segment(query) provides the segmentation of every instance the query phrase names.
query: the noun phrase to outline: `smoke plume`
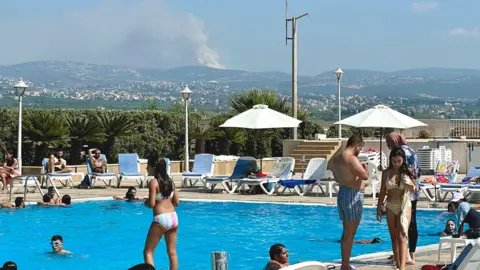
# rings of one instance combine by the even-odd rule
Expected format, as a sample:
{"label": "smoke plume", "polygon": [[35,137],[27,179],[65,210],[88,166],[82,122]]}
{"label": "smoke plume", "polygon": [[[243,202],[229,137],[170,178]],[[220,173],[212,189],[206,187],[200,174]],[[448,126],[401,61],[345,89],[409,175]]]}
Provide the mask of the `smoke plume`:
{"label": "smoke plume", "polygon": [[93,63],[126,65],[140,67],[154,67],[167,68],[191,65],[202,65],[217,68],[224,68],[220,61],[220,55],[209,45],[203,22],[191,14],[172,9],[164,0],[138,0],[134,1],[118,0],[106,0],[92,8],[72,11],[49,18],[23,19],[18,22],[8,24],[0,19],[0,32],[4,37],[8,37],[9,42],[0,42],[0,64],[15,63],[40,60],[68,60]]}

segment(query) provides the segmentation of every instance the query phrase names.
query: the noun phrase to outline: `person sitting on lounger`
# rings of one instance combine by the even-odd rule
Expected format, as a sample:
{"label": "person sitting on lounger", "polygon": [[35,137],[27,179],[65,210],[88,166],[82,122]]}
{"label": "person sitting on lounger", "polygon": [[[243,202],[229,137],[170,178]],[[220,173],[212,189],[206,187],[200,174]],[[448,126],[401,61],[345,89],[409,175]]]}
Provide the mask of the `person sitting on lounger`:
{"label": "person sitting on lounger", "polygon": [[[357,244],[370,244],[383,243],[383,240],[377,237],[371,240],[354,240],[354,243]],[[338,243],[342,241],[340,240],[330,241],[322,239],[310,239],[309,241],[327,242],[336,242]]]}
{"label": "person sitting on lounger", "polygon": [[71,169],[66,167],[67,164],[65,159],[63,159],[63,151],[58,151],[56,156],[55,158],[54,154],[50,154],[48,162],[48,172],[51,173],[67,173],[71,172]]}
{"label": "person sitting on lounger", "polygon": [[131,186],[133,187],[129,187],[124,197],[120,196],[114,196],[113,198],[117,200],[122,200],[130,202],[131,202],[148,199],[147,198],[149,197],[143,197],[141,198],[136,196],[137,191],[135,187]]}
{"label": "person sitting on lounger", "polygon": [[270,260],[265,267],[264,270],[277,270],[289,266],[289,256],[288,252],[286,248],[283,244],[276,244],[272,246],[271,245],[269,252]]}
{"label": "person sitting on lounger", "polygon": [[3,167],[0,168],[0,177],[2,181],[3,185],[3,188],[2,190],[5,194],[6,190],[7,184],[9,184],[13,177],[19,176],[21,175],[19,171],[18,170],[18,161],[13,156],[13,151],[11,150],[7,150],[5,154],[5,157]]}
{"label": "person sitting on lounger", "polygon": [[101,157],[101,152],[98,148],[88,149],[88,153],[91,167],[93,172],[98,173],[103,173],[107,172],[107,166],[106,161],[102,158]]}
{"label": "person sitting on lounger", "polygon": [[13,205],[9,202],[4,202],[0,203],[0,207],[2,208],[13,209],[20,209],[25,208],[24,198],[22,197],[17,197],[15,200],[15,204]]}

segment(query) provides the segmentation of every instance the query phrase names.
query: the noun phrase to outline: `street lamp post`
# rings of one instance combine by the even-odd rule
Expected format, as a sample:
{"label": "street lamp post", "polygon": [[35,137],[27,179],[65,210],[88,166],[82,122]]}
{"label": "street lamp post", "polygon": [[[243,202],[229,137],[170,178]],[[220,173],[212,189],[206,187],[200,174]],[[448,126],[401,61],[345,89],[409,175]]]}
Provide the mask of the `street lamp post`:
{"label": "street lamp post", "polygon": [[[338,121],[341,121],[341,79],[344,73],[340,67],[336,67],[338,68],[334,71],[334,73],[337,79],[338,93]],[[338,137],[341,141],[342,135],[342,128],[340,123],[338,126]]]}
{"label": "street lamp post", "polygon": [[186,86],[182,92],[181,93],[183,99],[185,103],[185,146],[184,165],[184,170],[185,172],[189,172],[189,150],[188,131],[188,102],[192,93],[192,91]]}
{"label": "street lamp post", "polygon": [[26,90],[27,86],[24,81],[21,79],[18,83],[14,85],[15,93],[18,96],[19,100],[19,104],[18,125],[18,137],[17,152],[18,170],[21,175],[22,171],[22,102],[23,96]]}

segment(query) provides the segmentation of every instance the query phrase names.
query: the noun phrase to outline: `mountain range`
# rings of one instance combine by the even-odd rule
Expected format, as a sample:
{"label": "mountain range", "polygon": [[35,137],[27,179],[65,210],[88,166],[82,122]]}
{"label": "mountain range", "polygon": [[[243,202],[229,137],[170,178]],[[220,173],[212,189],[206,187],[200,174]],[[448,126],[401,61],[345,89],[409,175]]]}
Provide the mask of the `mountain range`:
{"label": "mountain range", "polygon": [[[240,70],[224,69],[217,69],[200,66],[192,66],[169,69],[143,68],[137,68],[121,66],[101,65],[64,61],[39,61],[10,65],[0,66],[0,83],[9,78],[23,78],[31,82],[34,87],[56,89],[86,86],[93,87],[107,87],[126,83],[141,82],[168,81],[174,83],[213,85],[225,85],[232,89],[267,88],[276,89],[284,93],[291,93],[291,75],[283,72],[252,72]],[[342,93],[347,94],[389,96],[406,96],[457,97],[478,97],[478,91],[480,87],[480,70],[466,69],[425,68],[391,72],[345,69],[342,79]],[[337,90],[337,82],[332,70],[313,76],[298,76],[298,85],[299,93],[334,94]]]}

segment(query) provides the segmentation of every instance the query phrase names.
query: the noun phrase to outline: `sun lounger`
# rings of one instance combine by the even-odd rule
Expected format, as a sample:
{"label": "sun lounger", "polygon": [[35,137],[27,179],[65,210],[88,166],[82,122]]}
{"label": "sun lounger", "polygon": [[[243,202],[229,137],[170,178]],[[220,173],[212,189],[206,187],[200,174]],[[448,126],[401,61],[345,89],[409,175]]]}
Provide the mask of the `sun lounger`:
{"label": "sun lounger", "polygon": [[[154,176],[149,174],[148,171],[145,175],[145,182],[143,186],[146,187],[148,187],[148,185],[151,179],[153,179]],[[168,158],[164,158],[166,165],[167,169],[167,173],[171,178],[171,172],[170,159]]]}
{"label": "sun lounger", "polygon": [[[298,195],[303,196],[313,189],[317,185],[321,190],[325,194],[326,194],[321,185],[326,183],[321,183],[321,179],[325,178],[326,172],[327,162],[325,158],[312,158],[309,162],[307,166],[306,170],[304,174],[304,179],[290,179],[282,180],[278,181],[276,188],[277,193],[283,186],[283,190],[278,194],[283,194],[288,187],[289,190],[293,189]],[[326,182],[327,187],[327,191],[331,194],[333,182]]]}
{"label": "sun lounger", "polygon": [[453,263],[450,267],[449,269],[452,270],[473,270],[480,269],[480,239],[476,239],[478,240],[471,240],[472,242],[467,245],[464,249],[460,255]]}
{"label": "sun lounger", "polygon": [[[112,181],[116,185],[117,181],[117,177],[115,173],[108,172],[104,173],[96,173],[92,170],[89,158],[90,157],[86,157],[86,162],[88,174],[91,180],[91,187],[94,187],[96,182],[100,180],[104,182],[105,186],[112,186]],[[105,162],[107,162],[106,155],[102,154],[101,153],[100,158],[105,160]],[[109,181],[108,183],[106,182]]]}
{"label": "sun lounger", "polygon": [[73,184],[72,175],[71,173],[60,173],[56,172],[50,173],[48,171],[48,163],[49,159],[48,158],[44,158],[42,162],[42,187],[45,182],[45,184],[48,189],[50,182],[51,186],[53,186],[56,191],[57,189],[54,181],[58,181],[63,187],[68,187],[73,188]]}
{"label": "sun lounger", "polygon": [[284,179],[289,179],[292,177],[293,171],[295,164],[295,159],[291,157],[282,157],[277,160],[270,173],[267,177],[257,178],[245,178],[238,181],[238,185],[234,188],[237,189],[239,188],[243,190],[245,186],[249,186],[250,192],[253,192],[253,186],[260,186],[263,192],[268,195],[272,195],[275,191],[275,187],[278,181]]}
{"label": "sun lounger", "polygon": [[205,183],[205,178],[213,176],[214,170],[214,155],[210,154],[196,154],[194,160],[192,172],[186,172],[182,173],[182,187],[187,187],[189,182],[191,187],[195,186],[197,182],[202,182],[203,186]]}
{"label": "sun lounger", "polygon": [[122,180],[135,180],[140,188],[141,186],[142,188],[145,177],[140,171],[140,165],[138,159],[138,155],[134,153],[135,154],[129,154],[122,153],[124,154],[118,154],[119,164],[118,163],[119,169],[119,177],[117,187],[120,187]]}
{"label": "sun lounger", "polygon": [[[458,184],[438,184],[439,187],[438,192],[438,197],[439,197],[441,201],[445,201],[446,198],[449,193],[451,193],[451,194],[459,192],[466,196],[469,186],[470,185]],[[443,198],[441,195],[443,192]]]}
{"label": "sun lounger", "polygon": [[[23,175],[21,176],[17,176],[12,178],[11,182],[6,187],[7,191],[10,191],[10,193],[14,193],[23,192],[25,187],[27,187],[27,192],[35,192],[37,188],[43,196],[43,192],[42,192],[40,183],[35,175]],[[18,183],[17,189],[13,192],[13,186],[16,184],[14,183]],[[55,189],[57,192],[58,195],[58,191]]]}
{"label": "sun lounger", "polygon": [[219,184],[221,184],[224,190],[225,190],[229,193],[234,193],[239,180],[245,178],[247,170],[251,165],[256,160],[252,157],[245,156],[238,159],[231,176],[217,176],[209,177],[205,179],[205,187],[210,186],[210,191],[213,192],[214,188]]}
{"label": "sun lounger", "polygon": [[297,264],[291,265],[285,268],[282,268],[282,270],[325,270],[330,269],[324,264],[319,262],[313,261],[309,261],[305,262],[302,262]]}
{"label": "sun lounger", "polygon": [[[438,194],[439,186],[434,185],[429,183],[420,183],[419,186],[420,189],[430,202],[431,201],[435,201]],[[432,193],[433,190],[433,195]]]}

